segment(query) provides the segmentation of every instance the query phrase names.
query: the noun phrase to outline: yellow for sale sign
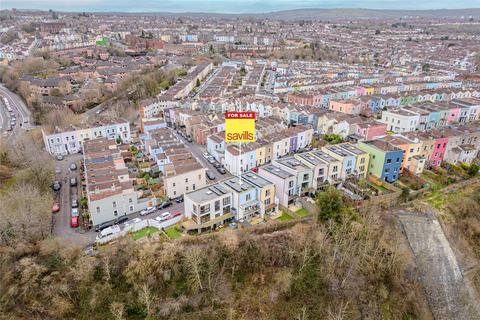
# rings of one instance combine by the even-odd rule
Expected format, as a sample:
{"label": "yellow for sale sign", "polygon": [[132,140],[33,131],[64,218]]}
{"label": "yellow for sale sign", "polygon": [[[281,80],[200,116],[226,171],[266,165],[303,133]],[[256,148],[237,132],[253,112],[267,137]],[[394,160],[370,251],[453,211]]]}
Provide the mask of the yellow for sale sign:
{"label": "yellow for sale sign", "polygon": [[255,142],[255,112],[226,112],[225,117],[226,124],[225,129],[225,142]]}

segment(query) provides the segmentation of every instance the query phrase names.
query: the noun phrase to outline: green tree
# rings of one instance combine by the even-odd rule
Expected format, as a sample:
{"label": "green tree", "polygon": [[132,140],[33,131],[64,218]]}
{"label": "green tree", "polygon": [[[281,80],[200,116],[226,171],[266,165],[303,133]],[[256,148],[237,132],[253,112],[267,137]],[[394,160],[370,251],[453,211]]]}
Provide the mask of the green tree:
{"label": "green tree", "polygon": [[409,200],[410,192],[410,188],[406,186],[404,187],[402,187],[402,191],[399,197],[402,202],[405,202]]}
{"label": "green tree", "polygon": [[467,173],[468,173],[470,177],[473,177],[477,175],[480,169],[480,167],[479,166],[475,164],[471,164],[469,168],[468,169]]}
{"label": "green tree", "polygon": [[329,186],[325,192],[319,192],[316,199],[316,203],[320,210],[318,218],[319,218],[319,221],[324,222],[331,220],[333,220],[338,223],[342,222],[344,216],[350,209],[350,205],[346,202],[342,193],[333,186]]}
{"label": "green tree", "polygon": [[197,79],[196,82],[196,87],[199,87],[200,85],[201,84],[199,79]]}

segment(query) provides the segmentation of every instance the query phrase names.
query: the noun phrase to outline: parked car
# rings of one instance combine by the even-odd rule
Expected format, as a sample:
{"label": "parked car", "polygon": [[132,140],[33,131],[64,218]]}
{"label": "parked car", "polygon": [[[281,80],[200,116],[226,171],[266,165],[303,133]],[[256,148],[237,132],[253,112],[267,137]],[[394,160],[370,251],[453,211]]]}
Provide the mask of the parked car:
{"label": "parked car", "polygon": [[76,170],[77,169],[77,165],[74,163],[72,163],[69,165],[69,169],[72,171]]}
{"label": "parked car", "polygon": [[59,161],[61,161],[65,158],[61,155],[57,155],[56,159]]}
{"label": "parked car", "polygon": [[98,232],[113,225],[115,223],[111,221],[107,222],[105,222],[101,224],[95,226],[95,231]]}
{"label": "parked car", "polygon": [[75,216],[77,217],[79,216],[79,212],[78,208],[72,208],[71,211],[71,216]]}
{"label": "parked car", "polygon": [[161,204],[157,206],[157,209],[161,210],[162,209],[166,208],[172,205],[172,202],[168,200],[161,203]]}
{"label": "parked car", "polygon": [[204,157],[208,159],[209,156],[210,158],[210,154],[208,152],[204,152],[203,155]]}
{"label": "parked car", "polygon": [[210,158],[209,156],[208,161],[210,164],[214,164],[216,162],[215,158],[211,157]]}
{"label": "parked car", "polygon": [[163,221],[168,220],[172,216],[170,212],[165,212],[163,213],[157,217],[154,219],[158,221]]}
{"label": "parked car", "polygon": [[216,163],[213,163],[213,166],[216,168],[220,168],[221,166],[222,165],[218,162],[214,162]]}
{"label": "parked car", "polygon": [[178,197],[174,200],[178,203],[182,203],[184,200],[184,196],[182,195]]}
{"label": "parked car", "polygon": [[70,186],[72,187],[77,185],[77,181],[76,177],[74,177],[70,179]]}
{"label": "parked car", "polygon": [[193,139],[189,136],[188,137],[187,135],[186,140],[191,143],[192,141],[193,143]]}
{"label": "parked car", "polygon": [[156,211],[156,208],[154,207],[149,207],[145,209],[140,212],[140,215],[143,216],[150,214]]}
{"label": "parked car", "polygon": [[231,229],[237,229],[238,225],[237,227],[237,223],[233,222],[231,223],[229,223],[228,227]]}
{"label": "parked car", "polygon": [[79,225],[79,219],[78,221],[79,217],[77,216],[72,216],[70,220],[70,226],[73,228],[77,228]]}
{"label": "parked car", "polygon": [[62,169],[58,167],[55,169],[55,173],[58,174],[59,174],[63,171],[60,170]]}
{"label": "parked car", "polygon": [[226,174],[226,172],[225,168],[221,167],[217,168],[217,171],[221,174]]}
{"label": "parked car", "polygon": [[52,187],[54,191],[59,191],[61,188],[61,182],[56,180],[56,181],[53,182]]}
{"label": "parked car", "polygon": [[143,220],[139,218],[135,218],[131,220],[124,223],[125,228],[126,227],[130,225],[138,223],[142,221]]}
{"label": "parked car", "polygon": [[179,211],[177,211],[173,213],[172,216],[173,217],[181,216],[183,214]]}
{"label": "parked car", "polygon": [[77,199],[72,199],[72,205],[71,203],[72,208],[78,208],[78,203]]}
{"label": "parked car", "polygon": [[215,180],[216,178],[216,177],[212,172],[208,171],[207,170],[206,175],[209,180]]}
{"label": "parked car", "polygon": [[120,217],[115,220],[115,224],[120,224],[125,222],[128,221],[128,217],[126,216],[122,216]]}
{"label": "parked car", "polygon": [[52,207],[52,213],[56,213],[60,211],[60,207],[59,203],[55,202]]}
{"label": "parked car", "polygon": [[104,229],[97,235],[96,239],[98,240],[106,237],[119,232],[121,231],[120,227],[117,225],[113,225]]}

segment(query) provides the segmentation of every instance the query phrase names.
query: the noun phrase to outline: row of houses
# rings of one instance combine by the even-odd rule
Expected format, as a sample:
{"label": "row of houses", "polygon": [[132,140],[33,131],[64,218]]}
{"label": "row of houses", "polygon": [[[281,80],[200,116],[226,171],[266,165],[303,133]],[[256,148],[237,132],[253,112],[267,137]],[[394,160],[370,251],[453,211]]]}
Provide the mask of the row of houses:
{"label": "row of houses", "polygon": [[103,119],[92,123],[84,123],[77,125],[70,125],[62,128],[56,127],[51,130],[47,128],[42,129],[43,138],[46,150],[53,155],[65,155],[78,153],[82,151],[83,142],[102,137],[111,140],[120,140],[127,143],[131,142],[131,134],[129,121],[123,120]]}
{"label": "row of houses", "polygon": [[387,131],[398,132],[406,132],[438,128],[457,123],[462,124],[474,122],[480,119],[480,98],[471,98],[469,99],[453,100],[447,103],[429,103],[418,105],[404,107],[400,109],[393,109],[382,111],[381,122],[387,124]]}

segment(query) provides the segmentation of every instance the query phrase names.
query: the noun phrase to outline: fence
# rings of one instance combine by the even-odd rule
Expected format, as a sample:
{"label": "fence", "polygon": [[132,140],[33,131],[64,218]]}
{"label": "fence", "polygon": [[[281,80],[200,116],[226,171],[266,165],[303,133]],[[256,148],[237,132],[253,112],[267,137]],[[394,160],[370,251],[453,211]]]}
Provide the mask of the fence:
{"label": "fence", "polygon": [[172,218],[165,221],[160,222],[153,219],[146,219],[141,221],[137,223],[134,223],[125,227],[119,232],[96,240],[96,244],[105,244],[109,242],[127,235],[131,232],[135,232],[144,228],[149,227],[154,227],[158,229],[167,228],[176,224],[182,220],[182,216],[178,216]]}

